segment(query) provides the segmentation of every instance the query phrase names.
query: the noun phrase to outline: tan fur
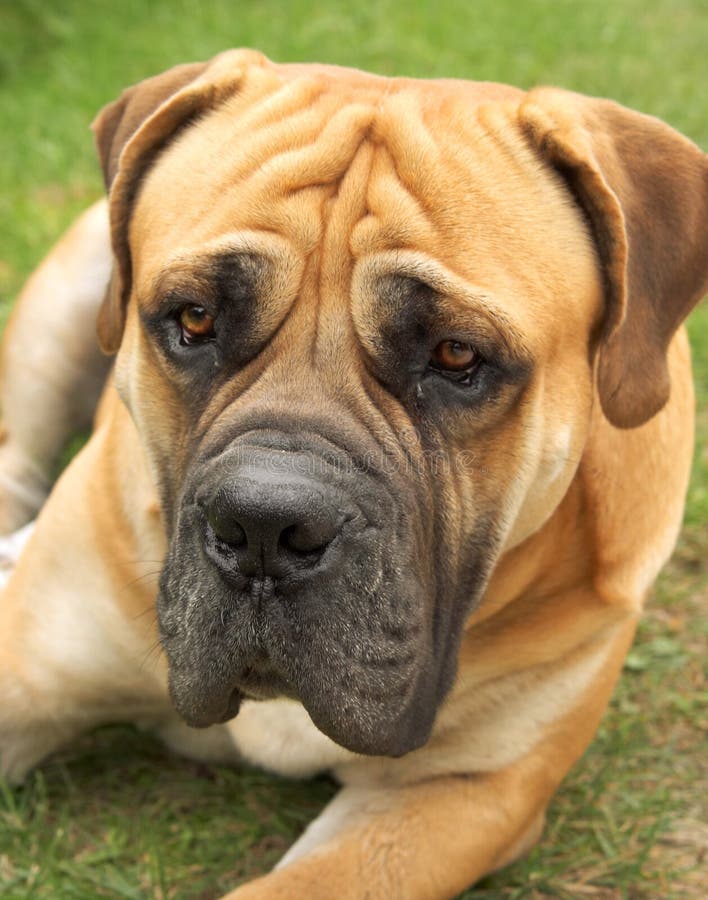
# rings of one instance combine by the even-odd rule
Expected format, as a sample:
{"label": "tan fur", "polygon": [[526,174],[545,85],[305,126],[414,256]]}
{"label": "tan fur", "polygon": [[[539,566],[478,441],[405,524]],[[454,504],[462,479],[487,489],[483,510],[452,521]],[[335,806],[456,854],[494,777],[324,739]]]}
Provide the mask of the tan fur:
{"label": "tan fur", "polygon": [[83,324],[94,317],[103,299],[110,272],[111,260],[105,249],[108,235],[105,204],[102,200],[82,215],[57,246],[55,251],[32,275],[17,302],[6,328],[0,354],[0,405],[4,429],[0,437],[0,534],[12,531],[29,521],[37,512],[46,498],[57,454],[76,430],[89,427],[96,402],[104,385],[109,361],[100,353],[93,335]]}
{"label": "tan fur", "polygon": [[[170,745],[205,758],[241,757],[293,776],[330,768],[345,786],[273,872],[228,894],[229,898],[445,899],[528,850],[541,832],[547,802],[592,738],[627,652],[647,591],[673,548],[680,524],[694,438],[689,349],[680,322],[705,287],[708,212],[706,156],[667,127],[612,105],[548,89],[525,94],[499,85],[385,79],[331,67],[275,66],[251,51],[233,51],[204,66],[183,68],[131,89],[97,119],[96,132],[110,194],[110,231],[116,271],[99,320],[102,343],[118,351],[114,381],[104,393],[93,437],[56,486],[0,600],[0,769],[16,779],[56,747],[91,724],[121,717],[152,724]],[[195,284],[208,253],[223,246],[257,251],[270,260],[258,325],[265,344],[260,354],[210,397],[195,427],[214,438],[245,409],[271,419],[282,413],[357,418],[398,459],[427,465],[419,438],[400,402],[369,373],[363,353],[376,354],[382,323],[376,280],[391,273],[420,279],[434,289],[451,324],[465,316],[534,362],[530,383],[482,409],[475,423],[450,419],[437,488],[446,505],[445,537],[452,566],[465,549],[454,538],[467,533],[485,510],[500,518],[501,548],[481,604],[465,623],[456,679],[425,746],[398,759],[356,756],[320,733],[296,701],[248,702],[233,722],[198,733],[186,731],[170,709],[154,611],[156,580],[166,549],[159,497],[177,489],[188,464],[189,403],[145,333],[139,314],[156,309],[167,287]],[[41,315],[47,369],[64,354],[62,321],[87,314],[78,286],[95,260],[103,273],[110,258],[103,205],[59,244],[25,291],[3,345],[2,393],[7,445],[27,446],[25,434],[44,433],[41,472],[66,433],[48,395],[19,413],[28,375],[19,337]],[[634,167],[625,147],[651,134],[675,154],[655,194],[656,158]],[[655,392],[651,365],[619,375],[632,342],[644,348],[663,380]],[[661,260],[661,297],[649,257],[670,224],[674,263]],[[60,311],[47,302],[45,273],[58,268],[68,279]],[[38,485],[30,466],[15,468],[0,455],[0,474],[31,490]],[[5,530],[20,524],[32,504],[18,511],[0,487]],[[86,370],[60,381],[63,397],[95,370],[87,361]],[[686,219],[681,233],[675,211],[661,224],[674,193]],[[98,308],[106,278],[95,278],[88,306]],[[80,357],[93,360],[94,344],[84,336],[77,345]],[[649,229],[636,218],[637,207],[657,213]]]}

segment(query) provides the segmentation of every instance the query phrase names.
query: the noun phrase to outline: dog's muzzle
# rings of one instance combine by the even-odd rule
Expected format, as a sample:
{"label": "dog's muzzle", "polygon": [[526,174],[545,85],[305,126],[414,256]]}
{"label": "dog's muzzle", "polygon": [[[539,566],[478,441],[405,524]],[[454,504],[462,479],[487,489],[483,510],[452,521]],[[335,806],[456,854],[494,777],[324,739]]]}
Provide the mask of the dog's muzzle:
{"label": "dog's muzzle", "polygon": [[432,596],[411,511],[414,506],[394,480],[378,471],[366,471],[345,453],[316,445],[294,447],[291,441],[260,438],[260,444],[238,441],[206,463],[197,464],[187,480],[167,561],[162,574],[158,610],[162,643],[168,659],[171,699],[188,724],[205,726],[234,717],[243,697],[259,699],[287,696],[301,701],[318,727],[337,742],[357,752],[396,755],[417,747],[429,734],[435,711],[436,680],[424,678],[431,659]]}

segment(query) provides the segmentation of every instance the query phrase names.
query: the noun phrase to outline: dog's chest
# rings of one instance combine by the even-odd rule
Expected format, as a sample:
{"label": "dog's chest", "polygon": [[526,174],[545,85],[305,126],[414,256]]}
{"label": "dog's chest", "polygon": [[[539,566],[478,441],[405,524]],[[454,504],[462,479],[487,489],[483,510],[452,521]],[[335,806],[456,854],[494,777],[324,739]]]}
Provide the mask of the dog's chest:
{"label": "dog's chest", "polygon": [[355,758],[355,754],[339,746],[316,728],[302,705],[294,701],[279,699],[265,702],[244,701],[238,714],[226,727],[239,755],[249,762],[288,777],[309,777]]}

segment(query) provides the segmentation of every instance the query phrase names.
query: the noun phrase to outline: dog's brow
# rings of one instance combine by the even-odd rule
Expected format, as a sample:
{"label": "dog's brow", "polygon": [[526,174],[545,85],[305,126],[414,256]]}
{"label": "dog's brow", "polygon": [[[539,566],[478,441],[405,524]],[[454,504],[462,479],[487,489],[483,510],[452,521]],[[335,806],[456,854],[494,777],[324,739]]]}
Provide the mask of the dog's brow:
{"label": "dog's brow", "polygon": [[474,330],[480,329],[482,333],[486,333],[493,342],[500,345],[509,361],[528,369],[534,355],[524,340],[520,330],[499,307],[499,303],[482,291],[469,291],[449,290],[447,285],[437,285],[410,275],[406,272],[391,272],[380,278],[374,292],[377,304],[381,310],[387,309],[387,313],[403,320],[413,311],[427,312],[449,323],[453,329],[457,322],[462,324],[474,320]]}
{"label": "dog's brow", "polygon": [[233,249],[173,260],[161,270],[153,281],[146,306],[153,307],[161,305],[167,296],[182,295],[189,300],[208,297],[229,299],[242,297],[255,289],[267,266],[266,259],[255,253]]}
{"label": "dog's brow", "polygon": [[231,293],[235,290],[241,291],[245,287],[252,287],[256,284],[263,274],[267,264],[261,255],[241,250],[232,250],[217,253],[204,260],[204,272],[214,283],[220,293],[227,294]]}

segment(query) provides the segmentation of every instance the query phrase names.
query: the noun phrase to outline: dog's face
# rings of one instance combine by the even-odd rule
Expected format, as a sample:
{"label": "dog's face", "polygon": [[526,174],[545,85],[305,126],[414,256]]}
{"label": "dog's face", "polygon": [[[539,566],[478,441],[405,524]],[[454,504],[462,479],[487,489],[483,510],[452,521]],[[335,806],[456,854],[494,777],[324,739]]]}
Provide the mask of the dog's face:
{"label": "dog's face", "polygon": [[[597,339],[607,315],[602,276],[589,226],[562,178],[540,159],[519,123],[517,91],[461,84],[400,82],[320,69],[259,64],[240,67],[239,88],[211,109],[206,101],[171,139],[143,136],[153,155],[136,182],[114,188],[113,225],[130,301],[117,367],[118,387],[136,422],[161,494],[169,551],[161,578],[158,613],[174,704],[189,724],[208,725],[234,716],[243,697],[289,696],[301,700],[316,725],[336,742],[358,753],[399,755],[424,743],[452,681],[463,628],[500,553],[532,533],[556,508],[575,472],[589,428]],[[138,158],[140,131],[122,158],[123,169],[140,168]]]}

